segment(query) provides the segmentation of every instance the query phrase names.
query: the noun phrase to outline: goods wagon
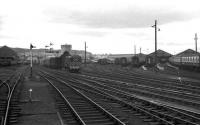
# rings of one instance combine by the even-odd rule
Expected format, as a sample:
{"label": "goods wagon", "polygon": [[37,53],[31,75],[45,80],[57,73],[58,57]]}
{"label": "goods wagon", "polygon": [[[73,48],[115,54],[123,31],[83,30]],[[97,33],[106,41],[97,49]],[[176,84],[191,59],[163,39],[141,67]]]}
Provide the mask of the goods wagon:
{"label": "goods wagon", "polygon": [[120,58],[115,58],[114,63],[114,64],[119,65],[120,65]]}
{"label": "goods wagon", "polygon": [[145,61],[146,55],[140,53],[140,54],[137,55],[132,57],[131,60],[131,65],[135,67],[140,66],[145,64]]}
{"label": "goods wagon", "polygon": [[121,57],[119,58],[115,58],[114,63],[116,65],[127,66],[131,64],[131,57]]}
{"label": "goods wagon", "polygon": [[131,57],[121,57],[119,61],[121,66],[127,66],[131,64]]}
{"label": "goods wagon", "polygon": [[98,59],[98,63],[102,65],[111,64],[112,63],[111,60],[107,59],[108,58],[104,58],[102,59]]}
{"label": "goods wagon", "polygon": [[127,66],[128,65],[128,61],[126,57],[121,57],[120,60],[120,65],[123,66]]}

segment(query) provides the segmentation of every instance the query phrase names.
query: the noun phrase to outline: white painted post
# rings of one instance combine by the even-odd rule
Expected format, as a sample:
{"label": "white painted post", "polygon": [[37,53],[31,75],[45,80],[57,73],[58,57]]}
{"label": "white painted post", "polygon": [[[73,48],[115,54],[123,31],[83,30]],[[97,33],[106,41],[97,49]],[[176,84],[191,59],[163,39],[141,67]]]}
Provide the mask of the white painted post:
{"label": "white painted post", "polygon": [[32,102],[32,89],[30,87],[29,92],[29,101]]}

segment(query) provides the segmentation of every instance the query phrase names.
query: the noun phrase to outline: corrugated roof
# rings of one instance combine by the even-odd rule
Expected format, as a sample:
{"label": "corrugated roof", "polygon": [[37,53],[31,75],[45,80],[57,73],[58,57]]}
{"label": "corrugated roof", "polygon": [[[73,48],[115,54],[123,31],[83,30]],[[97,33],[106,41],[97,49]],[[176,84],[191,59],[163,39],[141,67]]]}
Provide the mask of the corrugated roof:
{"label": "corrugated roof", "polygon": [[14,58],[18,57],[16,52],[10,48],[6,46],[4,46],[0,48],[0,57],[14,57]]}
{"label": "corrugated roof", "polygon": [[[164,56],[166,57],[173,56],[169,53],[159,49],[158,51],[157,49],[157,56],[159,57]],[[155,54],[155,52],[153,52],[148,55],[149,56],[154,56]]]}

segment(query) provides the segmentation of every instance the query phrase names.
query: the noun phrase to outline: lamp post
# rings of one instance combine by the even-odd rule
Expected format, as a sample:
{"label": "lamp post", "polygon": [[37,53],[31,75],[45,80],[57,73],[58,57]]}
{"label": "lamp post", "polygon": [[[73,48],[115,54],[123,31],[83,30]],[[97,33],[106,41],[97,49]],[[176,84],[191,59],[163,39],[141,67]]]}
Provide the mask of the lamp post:
{"label": "lamp post", "polygon": [[29,101],[32,102],[32,89],[30,87],[29,92]]}

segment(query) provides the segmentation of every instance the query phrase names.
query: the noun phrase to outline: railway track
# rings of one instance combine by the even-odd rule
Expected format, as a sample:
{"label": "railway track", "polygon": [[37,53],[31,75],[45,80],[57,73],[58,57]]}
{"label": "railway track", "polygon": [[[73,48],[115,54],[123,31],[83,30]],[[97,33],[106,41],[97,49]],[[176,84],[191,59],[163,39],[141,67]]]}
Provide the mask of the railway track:
{"label": "railway track", "polygon": [[[106,125],[117,125],[115,124],[121,125],[125,125],[125,123],[124,123],[117,118],[111,114],[106,110],[92,100],[88,97],[79,91],[69,84],[57,79],[55,79],[55,77],[50,76],[46,74],[41,74],[53,87],[57,94],[56,93],[57,104],[61,112],[62,117],[66,119],[66,123],[69,124],[78,124],[89,125],[89,124],[93,125],[97,124]],[[50,81],[47,77],[51,78],[51,80]],[[53,83],[56,82],[56,84]]]}
{"label": "railway track", "polygon": [[5,69],[7,68],[1,68],[0,73],[0,81],[3,82],[1,81],[6,81],[6,80],[10,78],[8,77],[12,77],[15,73],[16,69],[15,68],[11,68]]}
{"label": "railway track", "polygon": [[[175,122],[177,124],[176,122],[179,121],[181,125],[182,124],[184,123],[191,124],[199,124],[200,122],[200,118],[191,115],[183,112],[181,112],[175,109],[173,109],[169,107],[163,105],[159,105],[152,103],[147,102],[146,100],[142,99],[138,101],[138,98],[133,96],[129,93],[125,91],[122,91],[118,89],[111,87],[109,83],[108,82],[106,87],[105,83],[102,87],[102,84],[98,82],[98,83],[95,81],[89,81],[92,82],[94,84],[101,84],[100,86],[95,85],[98,89],[102,91],[106,91],[111,94],[119,97],[119,95],[121,99],[122,98],[130,103],[134,103],[135,104],[139,107],[144,109],[146,111],[150,111],[152,114],[152,112],[159,116],[164,115],[161,117],[165,118],[167,117],[171,119],[173,118],[176,119]],[[82,82],[84,81],[80,81],[80,83]],[[108,83],[109,84],[109,88],[108,85]],[[172,117],[169,117],[170,116]]]}
{"label": "railway track", "polygon": [[78,76],[86,77],[88,78],[97,80],[101,82],[105,82],[109,81],[109,85],[114,87],[117,88],[123,89],[123,91],[130,92],[130,93],[151,98],[159,99],[162,100],[179,104],[187,106],[190,106],[195,108],[199,108],[200,102],[199,103],[200,97],[200,92],[198,91],[199,89],[198,87],[196,88],[189,86],[192,88],[188,88],[188,86],[182,86],[182,87],[172,84],[172,86],[164,84],[165,81],[164,80],[163,84],[159,83],[149,82],[142,79],[141,81],[135,83],[135,80],[133,83],[131,80],[128,82],[123,82],[127,80],[120,80],[119,82],[119,78],[114,78],[114,76],[108,75],[104,78],[104,75],[100,76],[100,74],[95,75],[95,74],[90,73],[88,77],[88,74],[84,75],[80,75]]}
{"label": "railway track", "polygon": [[155,87],[148,86],[137,84],[130,83],[118,81],[116,80],[111,80],[100,77],[82,76],[84,77],[88,77],[84,79],[86,80],[91,79],[97,81],[107,84],[108,84],[109,81],[109,86],[113,86],[111,87],[122,90],[129,93],[134,94],[141,96],[145,96],[146,97],[158,99],[171,102],[174,102],[178,104],[199,108],[200,102],[199,103],[200,97],[200,95],[186,92],[186,91],[177,90],[173,90],[162,87],[157,88]]}
{"label": "railway track", "polygon": [[[136,85],[133,87],[143,88],[151,92],[155,92],[160,94],[170,94],[175,97],[176,95],[179,99],[181,97],[186,98],[190,100],[196,101],[197,99],[197,104],[199,99],[200,93],[199,91],[200,87],[196,86],[186,85],[179,84],[167,81],[155,80],[150,79],[150,80],[145,78],[139,77],[136,80],[135,77],[136,76],[130,77],[118,75],[113,75],[104,73],[104,75],[101,75],[97,73],[96,75],[91,73],[83,73],[86,75],[98,77],[102,77],[118,81],[124,81],[130,83],[132,83],[128,85]],[[160,93],[159,92],[160,90]]]}
{"label": "railway track", "polygon": [[[0,124],[3,125],[8,125],[13,124],[18,122],[17,118],[20,114],[19,101],[19,96],[20,92],[21,84],[22,83],[24,78],[23,77],[24,73],[27,69],[27,67],[21,67],[17,69],[14,67],[15,69],[11,71],[9,70],[7,70],[1,71],[5,74],[3,75],[4,77],[6,73],[6,77],[3,78],[5,79],[1,82],[0,87]],[[13,68],[12,66],[11,68]]]}
{"label": "railway track", "polygon": [[[157,105],[149,102],[145,100],[139,99],[136,97],[135,97],[128,93],[123,92],[119,90],[115,89],[111,87],[103,86],[102,85],[98,86],[96,81],[91,81],[94,83],[89,83],[85,81],[81,80],[81,81],[78,80],[79,83],[78,86],[75,86],[80,90],[82,89],[83,90],[83,86],[80,86],[81,83],[85,83],[83,84],[91,87],[84,90],[84,91],[88,91],[92,88],[96,90],[93,90],[93,94],[90,95],[91,98],[94,97],[94,92],[100,91],[102,95],[102,92],[106,92],[107,93],[106,95],[110,94],[110,96],[114,97],[116,102],[116,100],[118,101],[119,96],[124,100],[122,101],[121,99],[120,105],[123,101],[123,105],[125,105],[128,107],[132,106],[131,107],[132,110],[134,106],[134,109],[136,110],[133,111],[141,117],[143,117],[144,121],[155,122],[153,123],[160,124],[162,123],[175,125],[182,124],[180,125],[185,124],[198,125],[199,123],[199,118],[196,117],[179,111],[163,105]],[[78,84],[75,82],[73,81],[71,81],[73,83],[70,85]],[[74,79],[76,81],[77,81],[78,78],[76,78],[76,80]],[[96,99],[96,101],[100,101],[97,99]],[[61,76],[61,74],[58,76],[57,77]],[[105,98],[102,99],[105,101]],[[139,114],[138,113],[138,111],[140,111]],[[157,121],[155,120],[157,117]],[[95,100],[95,98],[92,99]],[[114,100],[113,97],[112,100]],[[137,103],[134,102],[138,101],[137,102]],[[130,113],[130,108],[129,111]]]}
{"label": "railway track", "polygon": [[23,79],[21,72],[10,79],[7,80],[2,83],[0,87],[1,94],[0,99],[0,111],[1,125],[9,125],[15,123],[17,123],[17,117],[19,116],[20,112],[19,104],[19,100],[18,95],[19,97],[19,92],[18,87],[21,85],[19,85]]}
{"label": "railway track", "polygon": [[[97,66],[93,67],[95,66],[90,66],[89,69],[84,69],[84,72],[89,72],[87,71],[92,72],[90,71],[94,72],[98,72],[111,73],[117,74],[116,73],[125,75],[127,76],[142,77],[146,79],[148,78],[150,80],[168,81],[171,82],[180,83],[180,80],[178,79],[179,75],[178,76],[178,71],[176,71],[176,75],[169,76],[164,75],[160,73],[151,72],[147,71],[138,71],[137,69],[131,70],[123,69],[118,67],[118,68],[110,66],[103,66],[105,67],[101,66],[97,65]],[[182,79],[182,84],[190,85],[199,86],[199,81],[197,80],[189,79],[186,78]],[[171,77],[177,77],[177,79]],[[183,76],[181,73],[180,76]],[[189,74],[188,76],[190,76]]]}

